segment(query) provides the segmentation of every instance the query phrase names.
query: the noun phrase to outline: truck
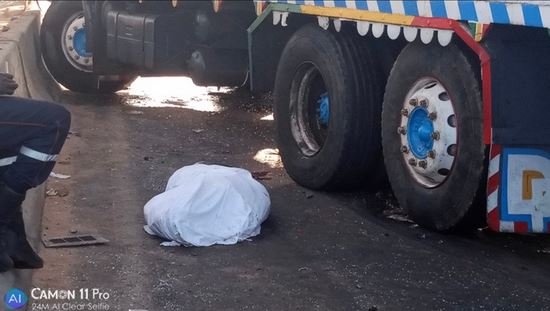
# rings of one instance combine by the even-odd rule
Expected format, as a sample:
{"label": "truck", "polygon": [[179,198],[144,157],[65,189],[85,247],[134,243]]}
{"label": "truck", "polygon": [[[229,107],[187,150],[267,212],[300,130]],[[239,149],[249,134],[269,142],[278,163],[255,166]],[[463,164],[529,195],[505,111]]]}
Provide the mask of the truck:
{"label": "truck", "polygon": [[304,187],[321,190],[351,189],[360,186],[375,187],[388,182],[399,203],[418,224],[437,231],[446,231],[485,224],[496,232],[550,233],[550,6],[548,1],[486,0],[374,0],[168,1],[98,1],[53,1],[44,17],[41,29],[41,43],[44,63],[55,79],[70,90],[89,93],[109,93],[122,89],[137,76],[186,75],[198,86],[248,86],[252,92],[272,92],[278,146],[285,169],[292,179]]}

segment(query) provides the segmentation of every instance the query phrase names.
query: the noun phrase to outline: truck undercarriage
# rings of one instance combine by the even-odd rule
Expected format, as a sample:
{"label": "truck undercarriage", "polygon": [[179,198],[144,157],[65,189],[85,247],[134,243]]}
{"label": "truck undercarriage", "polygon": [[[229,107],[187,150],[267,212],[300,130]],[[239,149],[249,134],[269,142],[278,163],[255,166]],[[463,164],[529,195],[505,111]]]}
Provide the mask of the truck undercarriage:
{"label": "truck undercarriage", "polygon": [[430,228],[443,231],[463,226],[483,226],[485,222],[496,231],[527,232],[548,232],[550,228],[549,176],[550,172],[548,110],[550,60],[546,56],[550,48],[550,5],[526,1],[273,1],[263,1],[55,1],[46,15],[42,29],[42,44],[46,65],[57,80],[72,90],[83,92],[112,92],[122,88],[138,75],[187,75],[198,85],[241,86],[247,83],[256,92],[273,91],[279,148],[287,172],[298,183],[311,189],[336,190],[390,183],[399,202],[416,222]]}
{"label": "truck undercarriage", "polygon": [[[114,84],[121,88],[136,75],[189,75],[197,85],[216,85],[239,86],[246,82],[248,62],[248,45],[246,29],[255,18],[254,7],[249,1],[237,1],[224,3],[223,12],[216,13],[209,1],[180,1],[175,7],[168,1],[146,1],[142,3],[135,1],[59,1],[53,3],[44,19],[42,42],[46,64],[58,81],[72,89],[93,91],[103,82]],[[108,86],[105,91],[113,91]]]}

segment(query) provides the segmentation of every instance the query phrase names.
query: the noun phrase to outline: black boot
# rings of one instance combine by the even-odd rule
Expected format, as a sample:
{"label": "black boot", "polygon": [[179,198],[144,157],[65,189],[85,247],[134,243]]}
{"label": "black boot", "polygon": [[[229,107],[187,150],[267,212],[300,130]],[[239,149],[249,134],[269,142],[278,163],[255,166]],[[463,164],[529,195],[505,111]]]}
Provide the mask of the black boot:
{"label": "black boot", "polygon": [[0,226],[0,273],[6,272],[14,268],[14,263],[9,254],[15,242],[15,236],[13,232],[4,226]]}
{"label": "black boot", "polygon": [[0,240],[4,240],[6,245],[6,252],[2,252],[0,259],[0,264],[6,253],[11,259],[13,263],[13,267],[19,269],[38,269],[43,267],[43,260],[34,251],[28,242],[26,236],[21,206],[25,196],[15,192],[4,184],[0,184],[0,216]]}
{"label": "black boot", "polygon": [[13,260],[14,264],[14,268],[19,269],[39,269],[43,267],[43,261],[41,257],[36,253],[28,242],[26,235],[21,206],[17,209],[12,229],[15,233],[17,237],[17,245],[14,251],[11,255],[11,259]]}
{"label": "black boot", "polygon": [[10,255],[14,252],[14,249],[17,244],[17,238],[15,233],[11,230],[10,226],[15,216],[17,207],[20,206],[24,199],[24,195],[19,195],[7,187],[2,183],[0,183],[0,272],[5,272],[15,267]]}

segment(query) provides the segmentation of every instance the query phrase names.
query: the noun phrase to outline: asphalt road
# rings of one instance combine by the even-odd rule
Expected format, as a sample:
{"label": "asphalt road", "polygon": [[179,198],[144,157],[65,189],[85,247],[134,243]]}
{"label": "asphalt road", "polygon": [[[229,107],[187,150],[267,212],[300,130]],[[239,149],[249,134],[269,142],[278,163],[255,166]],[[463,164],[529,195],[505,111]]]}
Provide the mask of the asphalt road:
{"label": "asphalt road", "polygon": [[[256,155],[261,150],[275,148],[273,123],[270,119],[269,98],[252,98],[247,93],[191,87],[186,79],[173,78],[168,80],[148,79],[136,82],[130,91],[111,96],[91,96],[63,93],[63,103],[73,114],[72,133],[55,172],[71,175],[68,180],[50,179],[48,187],[62,195],[48,197],[45,211],[44,235],[49,237],[77,233],[97,233],[111,241],[103,246],[42,250],[47,266],[35,274],[34,285],[41,288],[62,289],[96,288],[109,293],[109,310],[313,310],[550,310],[550,237],[493,234],[486,231],[449,235],[433,233],[408,222],[387,218],[401,215],[388,191],[374,190],[335,194],[312,192],[298,186],[287,176],[274,155]],[[252,171],[269,171],[271,179],[262,181],[270,191],[273,209],[258,238],[233,246],[217,246],[206,248],[167,248],[159,246],[160,241],[145,234],[142,229],[144,204],[163,189],[168,177],[179,168],[199,161],[242,167]]]}

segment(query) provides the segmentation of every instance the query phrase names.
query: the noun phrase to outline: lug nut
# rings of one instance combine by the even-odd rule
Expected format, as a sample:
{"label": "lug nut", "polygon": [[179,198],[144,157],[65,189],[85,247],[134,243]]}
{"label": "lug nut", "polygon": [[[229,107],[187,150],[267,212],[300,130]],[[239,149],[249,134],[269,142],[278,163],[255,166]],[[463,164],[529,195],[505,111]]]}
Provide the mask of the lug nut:
{"label": "lug nut", "polygon": [[437,117],[437,112],[430,112],[428,116],[430,120],[435,120]]}
{"label": "lug nut", "polygon": [[75,32],[78,31],[78,27],[76,26],[74,26],[73,29]]}
{"label": "lug nut", "polygon": [[72,51],[75,49],[71,46],[67,48],[70,50],[68,51]]}
{"label": "lug nut", "polygon": [[415,158],[410,158],[408,161],[409,165],[414,166],[418,165],[417,164],[417,162]]}
{"label": "lug nut", "polygon": [[403,108],[401,111],[401,114],[406,117],[409,115],[409,111],[407,109]]}
{"label": "lug nut", "polygon": [[84,61],[87,65],[89,62],[89,58],[85,58]]}
{"label": "lug nut", "polygon": [[425,108],[428,107],[428,101],[425,99],[424,99],[420,101],[420,106]]}
{"label": "lug nut", "polygon": [[454,115],[449,116],[447,120],[447,122],[451,127],[456,128],[457,126],[457,124],[456,115],[452,114]]}
{"label": "lug nut", "polygon": [[432,139],[437,141],[438,140],[440,139],[440,135],[439,131],[434,131],[431,136],[432,136]]}
{"label": "lug nut", "polygon": [[455,144],[450,145],[447,149],[447,153],[452,156],[456,156],[457,152],[457,145]]}
{"label": "lug nut", "polygon": [[73,39],[73,36],[72,35],[68,35],[68,39],[71,40]]}
{"label": "lug nut", "polygon": [[402,146],[401,148],[401,152],[404,153],[408,153],[409,151],[408,147],[406,146]]}
{"label": "lug nut", "polygon": [[424,169],[426,169],[427,165],[427,161],[423,160],[418,162],[418,166]]}
{"label": "lug nut", "polygon": [[417,99],[410,99],[409,102],[410,105],[413,106],[417,106],[418,104],[418,103]]}
{"label": "lug nut", "polygon": [[397,132],[402,135],[406,135],[406,129],[403,127],[398,127]]}
{"label": "lug nut", "polygon": [[77,54],[75,57],[76,60],[79,60],[80,58],[79,54],[78,56]]}
{"label": "lug nut", "polygon": [[428,153],[428,157],[432,159],[435,159],[436,155],[435,151],[434,150],[430,150]]}

